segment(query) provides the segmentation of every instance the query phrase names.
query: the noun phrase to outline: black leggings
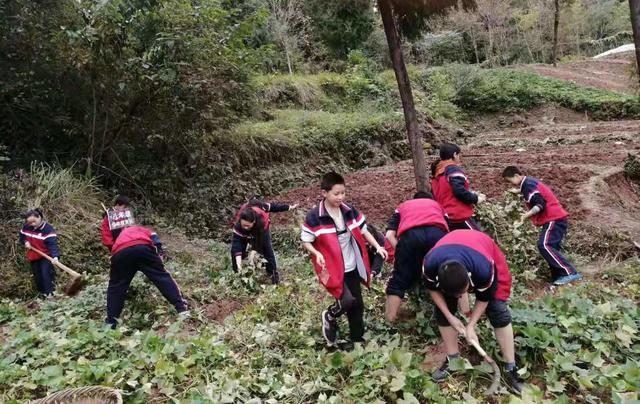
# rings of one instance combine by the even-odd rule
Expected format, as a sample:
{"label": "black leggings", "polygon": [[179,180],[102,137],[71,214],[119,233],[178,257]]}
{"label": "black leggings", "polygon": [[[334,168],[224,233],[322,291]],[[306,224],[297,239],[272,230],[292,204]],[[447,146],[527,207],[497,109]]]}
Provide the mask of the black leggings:
{"label": "black leggings", "polygon": [[329,306],[328,310],[332,317],[336,318],[346,313],[349,325],[351,342],[362,342],[364,331],[364,304],[362,296],[361,283],[361,279],[357,269],[344,274],[344,285],[342,295],[336,302]]}

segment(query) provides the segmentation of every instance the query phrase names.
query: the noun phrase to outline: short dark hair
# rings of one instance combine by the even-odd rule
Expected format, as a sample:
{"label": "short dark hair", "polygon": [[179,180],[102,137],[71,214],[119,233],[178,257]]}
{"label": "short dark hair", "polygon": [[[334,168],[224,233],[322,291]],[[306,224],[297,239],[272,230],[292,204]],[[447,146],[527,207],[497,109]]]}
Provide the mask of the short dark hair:
{"label": "short dark hair", "polygon": [[44,218],[44,216],[42,210],[39,208],[28,209],[23,215],[23,218],[26,219],[30,217],[43,218]]}
{"label": "short dark hair", "polygon": [[326,191],[330,191],[333,187],[333,186],[341,184],[344,185],[345,183],[344,177],[335,172],[330,172],[325,174],[322,178],[320,186],[322,190]]}
{"label": "short dark hair", "polygon": [[467,268],[461,263],[457,261],[444,262],[439,268],[438,273],[438,278],[439,288],[447,295],[457,296],[463,293],[469,283],[469,278]]}
{"label": "short dark hair", "polygon": [[425,191],[419,191],[414,194],[413,199],[433,199],[433,195],[429,192]]}
{"label": "short dark hair", "polygon": [[115,205],[129,206],[130,202],[130,198],[124,195],[118,195],[115,200],[114,202],[114,206]]}
{"label": "short dark hair", "polygon": [[440,145],[439,150],[439,155],[441,160],[448,160],[453,159],[455,154],[457,153],[461,153],[461,150],[459,146],[455,144],[451,143],[444,143]]}
{"label": "short dark hair", "polygon": [[516,176],[517,175],[522,175],[522,173],[518,167],[514,166],[508,166],[503,170],[502,175],[503,178],[511,178]]}

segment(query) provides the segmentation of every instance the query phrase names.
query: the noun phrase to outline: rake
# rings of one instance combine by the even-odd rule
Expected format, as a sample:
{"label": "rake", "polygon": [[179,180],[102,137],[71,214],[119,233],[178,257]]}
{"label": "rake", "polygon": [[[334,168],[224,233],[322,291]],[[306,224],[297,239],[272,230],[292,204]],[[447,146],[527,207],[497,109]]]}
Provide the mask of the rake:
{"label": "rake", "polygon": [[55,266],[66,273],[71,277],[69,281],[65,287],[64,292],[69,296],[74,296],[81,290],[82,286],[82,275],[60,262],[54,259],[48,255],[41,251],[33,247],[28,247],[33,251],[50,262]]}

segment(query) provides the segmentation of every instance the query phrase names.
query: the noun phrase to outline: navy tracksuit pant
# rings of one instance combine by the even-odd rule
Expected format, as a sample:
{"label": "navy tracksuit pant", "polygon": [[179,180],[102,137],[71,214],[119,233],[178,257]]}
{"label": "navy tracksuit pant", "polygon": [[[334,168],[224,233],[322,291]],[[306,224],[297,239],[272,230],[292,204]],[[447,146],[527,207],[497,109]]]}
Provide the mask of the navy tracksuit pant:
{"label": "navy tracksuit pant", "polygon": [[575,268],[564,255],[560,254],[562,241],[566,234],[568,229],[568,224],[566,220],[557,220],[544,224],[540,233],[537,246],[540,252],[550,267],[552,274],[554,280],[562,276],[572,275],[578,273]]}
{"label": "navy tracksuit pant", "polygon": [[52,294],[55,290],[55,279],[56,275],[55,270],[51,262],[45,259],[39,259],[41,260],[33,261],[30,263],[36,286],[38,291],[46,295]]}
{"label": "navy tracksuit pant", "polygon": [[107,315],[106,322],[115,327],[123,309],[127,291],[131,282],[138,271],[142,272],[158,289],[162,294],[175,308],[179,313],[187,310],[186,304],[175,281],[165,268],[163,263],[155,248],[148,245],[136,245],[124,249],[111,257],[111,267],[109,283],[107,291]]}
{"label": "navy tracksuit pant", "polygon": [[423,261],[428,252],[434,247],[437,242],[447,234],[446,230],[433,226],[422,226],[412,228],[403,233],[399,238],[396,248],[395,254],[394,267],[386,286],[386,294],[398,296],[404,298],[406,292],[415,286],[419,284],[422,274]]}
{"label": "navy tracksuit pant", "polygon": [[453,221],[447,218],[447,221],[450,231],[459,230],[473,230],[482,231],[482,229],[478,223],[472,218],[462,221]]}

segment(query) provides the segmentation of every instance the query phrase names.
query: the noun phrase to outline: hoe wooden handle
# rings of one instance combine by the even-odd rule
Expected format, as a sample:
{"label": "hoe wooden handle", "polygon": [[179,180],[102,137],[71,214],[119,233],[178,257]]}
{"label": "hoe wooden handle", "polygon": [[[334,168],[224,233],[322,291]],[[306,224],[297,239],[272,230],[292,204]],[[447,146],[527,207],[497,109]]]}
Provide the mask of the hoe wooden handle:
{"label": "hoe wooden handle", "polygon": [[54,261],[54,259],[48,255],[41,251],[33,247],[28,247],[32,250],[44,258],[51,262],[51,263],[67,273],[71,276],[75,278],[81,277],[81,274],[78,273],[62,263],[58,261]]}
{"label": "hoe wooden handle", "polygon": [[491,359],[477,341],[473,340],[470,341],[471,344],[484,359],[490,361]]}

